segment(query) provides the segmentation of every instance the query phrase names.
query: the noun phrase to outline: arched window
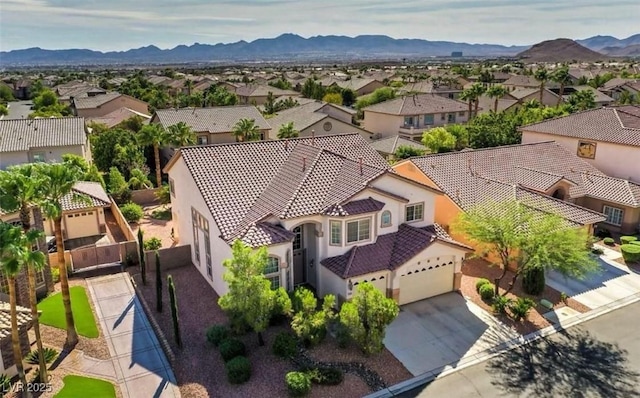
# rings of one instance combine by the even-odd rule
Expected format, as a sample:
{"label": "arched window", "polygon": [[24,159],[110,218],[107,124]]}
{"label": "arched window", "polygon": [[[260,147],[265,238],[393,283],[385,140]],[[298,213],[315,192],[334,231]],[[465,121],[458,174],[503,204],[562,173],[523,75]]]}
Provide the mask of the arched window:
{"label": "arched window", "polygon": [[264,272],[265,278],[269,280],[271,284],[272,289],[277,289],[281,286],[280,279],[280,271],[279,273],[280,267],[279,268],[280,260],[276,257],[269,256]]}
{"label": "arched window", "polygon": [[386,227],[391,226],[392,220],[391,212],[388,210],[386,210],[382,212],[381,217],[381,227]]}

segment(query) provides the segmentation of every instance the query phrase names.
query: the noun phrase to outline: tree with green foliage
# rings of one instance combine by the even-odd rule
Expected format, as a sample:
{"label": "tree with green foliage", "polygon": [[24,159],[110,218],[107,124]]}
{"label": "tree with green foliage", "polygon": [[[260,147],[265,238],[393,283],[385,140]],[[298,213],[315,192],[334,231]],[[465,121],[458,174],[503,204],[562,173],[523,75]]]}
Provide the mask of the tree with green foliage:
{"label": "tree with green foliage", "polygon": [[[257,333],[259,345],[265,345],[262,333],[268,326],[278,297],[284,297],[271,288],[271,282],[263,276],[268,259],[266,246],[255,250],[237,239],[232,246],[233,258],[224,260],[223,265],[226,270],[222,278],[228,285],[228,292],[219,299],[218,303],[223,310],[228,313],[232,320],[249,326],[253,331]],[[284,290],[281,286],[278,290]]]}
{"label": "tree with green foliage", "polygon": [[297,138],[299,135],[299,131],[295,129],[294,124],[293,122],[289,122],[280,126],[277,136],[278,139],[282,139]]}
{"label": "tree with green foliage", "polygon": [[356,109],[360,110],[360,111],[369,106],[389,100],[394,99],[396,95],[395,90],[389,87],[383,87],[377,89],[372,93],[368,95],[359,97],[356,102],[355,107]]}
{"label": "tree with green foliage", "polygon": [[62,157],[63,163],[68,165],[72,167],[76,167],[82,171],[82,175],[80,178],[81,181],[97,182],[104,188],[106,188],[104,177],[95,164],[90,164],[82,157],[78,155],[70,154],[64,154]]}
{"label": "tree with green foliage", "polygon": [[582,90],[573,93],[569,96],[568,103],[574,112],[587,110],[592,109],[596,107],[595,99],[595,95],[593,91],[589,90]]}
{"label": "tree with green foliage", "polygon": [[543,101],[543,96],[545,88],[546,83],[550,78],[551,74],[550,73],[546,68],[545,66],[539,66],[537,70],[534,72],[534,76],[539,82],[540,83],[539,88],[539,101],[542,105]]}
{"label": "tree with green foliage", "polygon": [[617,102],[622,105],[630,105],[635,104],[640,100],[640,96],[636,97],[636,95],[635,95],[630,92],[626,90],[623,90],[620,94],[620,95]]}
{"label": "tree with green foliage", "polygon": [[162,304],[162,280],[161,269],[160,256],[158,251],[156,249],[155,254],[155,259],[156,281],[156,308],[157,312],[162,312],[163,307]]}
{"label": "tree with green foliage", "polygon": [[0,103],[4,103],[12,101],[16,100],[14,99],[13,93],[10,87],[4,84],[0,84]]}
{"label": "tree with green foliage", "polygon": [[401,145],[396,148],[396,150],[393,155],[394,158],[399,160],[406,159],[413,157],[420,156],[424,155],[424,150],[414,146],[406,145]]}
{"label": "tree with green foliage", "polygon": [[498,108],[499,100],[500,99],[508,93],[508,89],[505,86],[501,85],[493,85],[487,89],[486,94],[489,97],[494,99],[494,107],[493,112],[496,113],[498,112]]}
{"label": "tree with green foliage", "polygon": [[137,135],[137,140],[140,145],[145,146],[150,146],[153,148],[153,152],[155,164],[156,186],[160,187],[162,184],[162,172],[160,162],[160,148],[170,143],[171,143],[171,138],[166,130],[159,124],[153,123],[144,126]]}
{"label": "tree with green foliage", "polygon": [[175,285],[172,276],[168,275],[167,279],[171,311],[174,333],[174,338],[176,343],[179,348],[182,348],[182,342],[179,322],[179,318]]}
{"label": "tree with green foliage", "polygon": [[349,107],[353,105],[356,101],[358,95],[357,94],[354,90],[346,88],[343,88],[341,92],[342,101],[342,105]]}
{"label": "tree with green foliage", "polygon": [[235,93],[231,93],[224,87],[215,85],[211,85],[204,93],[204,102],[205,106],[230,106],[238,104],[239,100]]}
{"label": "tree with green foliage", "polygon": [[256,141],[260,139],[260,131],[259,127],[255,124],[255,119],[242,118],[235,124],[232,130],[232,134],[238,142],[251,141]]}
{"label": "tree with green foliage", "polygon": [[126,180],[129,176],[130,170],[137,168],[142,170],[146,167],[146,163],[143,150],[140,147],[133,132],[128,130],[119,128],[103,129],[98,125],[93,124],[92,127],[96,128],[89,138],[91,145],[92,159],[99,171],[105,172],[109,172],[112,167],[117,167],[120,172],[124,175]]}
{"label": "tree with green foliage", "polygon": [[319,81],[313,78],[308,78],[302,86],[301,93],[303,97],[318,100],[320,100],[325,96],[326,90]]}
{"label": "tree with green foliage", "polygon": [[446,126],[445,125],[445,129],[454,136],[456,141],[455,150],[461,150],[468,147],[469,143],[469,133],[467,129],[464,125],[456,124],[451,124]]}
{"label": "tree with green foliage", "polygon": [[49,89],[43,89],[33,100],[33,111],[29,116],[29,118],[44,117],[62,117],[71,115],[71,109],[67,106],[59,103],[57,95]]}
{"label": "tree with green foliage", "polygon": [[455,149],[456,144],[456,140],[455,136],[448,131],[443,127],[435,127],[424,132],[422,138],[422,144],[428,148],[433,153],[440,153],[449,152]]}
{"label": "tree with green foliage", "polygon": [[132,133],[136,133],[140,131],[144,125],[144,120],[141,116],[137,115],[135,115],[126,119],[117,125],[122,128],[134,132]]}
{"label": "tree with green foliage", "polygon": [[608,72],[602,75],[598,74],[591,79],[589,79],[587,84],[595,89],[601,88],[606,83],[610,80],[616,77],[615,76],[612,72]]}
{"label": "tree with green foliage", "polygon": [[343,103],[342,95],[339,93],[326,93],[322,99],[322,101],[338,105],[342,105]]}
{"label": "tree with green foliage", "polygon": [[7,116],[9,112],[7,106],[3,104],[0,104],[0,116]]}
{"label": "tree with green foliage", "polygon": [[139,261],[141,273],[141,279],[144,285],[146,285],[146,262],[145,257],[144,238],[143,231],[139,227],[137,235],[138,247],[139,257]]}
{"label": "tree with green foliage", "polygon": [[399,312],[399,308],[396,302],[392,299],[385,296],[382,292],[369,282],[366,282],[358,284],[357,291],[351,301],[343,302],[339,315],[340,322],[348,331],[350,336],[359,346],[366,355],[373,354],[382,351],[386,328],[397,316]]}
{"label": "tree with green foliage", "polygon": [[128,201],[130,196],[129,185],[120,171],[115,167],[111,167],[108,176],[108,181],[107,190],[114,198],[116,202],[120,203]]}
{"label": "tree with green foliage", "polygon": [[334,317],[335,296],[331,294],[324,296],[323,301],[322,308],[318,311],[318,303],[314,294],[308,289],[302,287],[297,289],[294,294],[294,315],[291,324],[292,329],[305,345],[314,346],[320,343],[324,338],[326,334],[328,324]]}
{"label": "tree with green foliage", "polygon": [[551,74],[550,79],[559,85],[558,99],[556,105],[557,107],[561,104],[566,86],[571,84],[571,77],[569,73],[569,68],[567,65],[563,65],[557,69]]}
{"label": "tree with green foliage", "polygon": [[282,77],[281,76],[278,80],[274,81],[268,83],[270,86],[278,88],[282,90],[291,90],[292,86],[290,82],[286,80]]}
{"label": "tree with green foliage", "polygon": [[153,187],[153,185],[146,174],[141,170],[136,168],[131,170],[130,176],[129,180],[127,184],[129,188],[136,190],[143,189],[148,189]]}
{"label": "tree with green foliage", "polygon": [[275,97],[273,94],[273,92],[269,91],[266,98],[264,106],[264,112],[262,112],[266,115],[272,115],[276,113],[277,111],[275,105]]}
{"label": "tree with green foliage", "polygon": [[453,230],[464,235],[473,242],[478,253],[489,254],[498,259],[496,265],[503,270],[495,280],[495,294],[499,295],[500,284],[510,266],[514,272],[513,277],[505,291],[505,295],[512,290],[518,277],[533,267],[556,270],[562,274],[580,278],[598,269],[598,265],[590,255],[589,235],[585,228],[580,228],[570,224],[551,209],[545,211],[534,209],[514,200],[497,202],[487,202],[461,213],[453,224]]}

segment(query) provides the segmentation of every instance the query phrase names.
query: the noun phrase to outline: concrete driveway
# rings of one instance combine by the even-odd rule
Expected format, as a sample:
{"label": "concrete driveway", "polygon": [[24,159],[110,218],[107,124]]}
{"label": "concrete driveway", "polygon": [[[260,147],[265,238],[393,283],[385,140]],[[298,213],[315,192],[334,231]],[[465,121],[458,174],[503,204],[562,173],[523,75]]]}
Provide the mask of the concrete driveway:
{"label": "concrete driveway", "polygon": [[518,334],[497,321],[488,313],[471,302],[466,300],[459,293],[449,293],[443,295],[402,306],[400,314],[387,329],[384,343],[386,347],[414,376],[432,372],[436,375],[449,368],[455,368],[460,364],[477,359],[476,355],[487,350],[493,349],[519,336]]}
{"label": "concrete driveway", "polygon": [[614,258],[621,257],[620,253],[614,251],[610,249],[606,249],[605,254],[599,257],[600,271],[591,274],[582,280],[564,276],[558,272],[550,271],[547,274],[546,281],[548,285],[557,290],[565,293],[581,303],[593,309],[607,305],[637,293],[640,292],[640,275],[626,266],[613,261]]}

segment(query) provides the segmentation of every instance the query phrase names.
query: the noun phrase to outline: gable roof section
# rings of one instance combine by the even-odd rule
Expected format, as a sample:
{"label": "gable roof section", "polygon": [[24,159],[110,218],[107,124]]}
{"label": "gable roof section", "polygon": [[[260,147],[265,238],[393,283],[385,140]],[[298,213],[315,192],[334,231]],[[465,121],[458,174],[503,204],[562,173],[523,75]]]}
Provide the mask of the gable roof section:
{"label": "gable roof section", "polygon": [[215,133],[227,133],[232,131],[235,124],[242,118],[253,119],[260,130],[267,130],[271,128],[270,126],[256,107],[249,105],[245,106],[233,106],[201,108],[192,108],[170,109],[157,110],[154,119],[157,119],[162,126],[166,128],[177,123],[182,122],[186,123],[192,130],[198,133],[202,132]]}
{"label": "gable roof section", "polygon": [[570,189],[571,198],[587,196],[617,203],[636,208],[640,207],[640,184],[629,181],[603,175],[595,175],[583,173],[581,184]]}
{"label": "gable roof section", "polygon": [[385,203],[381,202],[369,197],[370,198],[351,201],[343,204],[334,204],[325,209],[324,214],[331,216],[340,216],[342,217],[376,212],[380,210],[384,207]]}
{"label": "gable roof section", "polygon": [[[63,211],[69,211],[78,210],[95,207],[105,207],[110,206],[111,202],[107,194],[100,184],[96,182],[80,181],[75,184],[71,192],[62,198],[61,203]],[[76,199],[77,194],[88,198],[88,202]]]}
{"label": "gable roof section", "polygon": [[314,101],[278,112],[274,117],[270,118],[268,122],[275,132],[279,131],[282,125],[292,122],[296,130],[302,130],[324,119],[329,117],[329,115],[318,111],[326,104]]}
{"label": "gable roof section", "polygon": [[18,152],[27,151],[34,148],[86,145],[85,118],[66,117],[64,118],[13,119],[8,119],[0,120],[0,152]]}
{"label": "gable roof section", "polygon": [[398,147],[403,146],[409,146],[427,152],[428,148],[416,141],[412,140],[397,135],[373,141],[370,144],[376,151],[388,154],[394,154]]}
{"label": "gable roof section", "polygon": [[242,96],[249,97],[253,96],[257,97],[262,96],[267,96],[270,91],[274,97],[285,96],[299,96],[299,93],[291,90],[283,90],[273,86],[258,84],[248,84],[243,86],[238,87],[235,92],[238,96]]}
{"label": "gable roof section", "polygon": [[[380,155],[368,146],[367,142],[358,134],[343,135],[273,141],[252,142],[189,147],[181,148],[165,169],[169,171],[175,159],[182,158],[190,172],[221,233],[221,237],[228,242],[245,235],[255,225],[271,214],[280,218],[293,218],[311,214],[320,214],[331,205],[342,202],[363,189],[368,181],[388,170],[388,165]],[[362,158],[362,175],[360,171],[360,158]]]}
{"label": "gable roof section", "polygon": [[640,106],[628,106],[606,107],[579,112],[574,114],[520,127],[519,131],[528,131],[576,138],[634,146],[640,146]]}
{"label": "gable roof section", "polygon": [[87,118],[87,123],[93,122],[103,124],[111,128],[134,116],[138,116],[142,118],[144,122],[148,122],[151,116],[136,111],[126,107],[122,107],[101,117]]}
{"label": "gable roof section", "polygon": [[75,109],[92,109],[97,108],[100,106],[120,97],[124,95],[116,92],[111,93],[101,94],[93,96],[74,98],[73,102]]}
{"label": "gable roof section", "polygon": [[395,270],[437,241],[455,245],[463,250],[472,251],[470,247],[455,241],[437,224],[428,227],[418,228],[403,223],[399,227],[397,232],[379,236],[375,242],[367,245],[355,246],[344,254],[322,260],[321,264],[334,273],[344,279],[386,270]]}
{"label": "gable roof section", "polygon": [[385,101],[362,109],[366,111],[396,115],[415,115],[436,113],[457,112],[468,111],[468,105],[463,102],[442,97],[442,96],[431,94],[417,94]]}

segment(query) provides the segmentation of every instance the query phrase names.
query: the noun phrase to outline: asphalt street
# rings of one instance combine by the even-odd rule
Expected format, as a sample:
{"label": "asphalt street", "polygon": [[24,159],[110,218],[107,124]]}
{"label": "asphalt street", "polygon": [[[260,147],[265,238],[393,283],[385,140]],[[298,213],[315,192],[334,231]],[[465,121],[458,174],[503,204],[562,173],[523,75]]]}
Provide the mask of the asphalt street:
{"label": "asphalt street", "polygon": [[481,363],[440,378],[426,385],[399,396],[408,398],[421,397],[471,398],[482,397],[535,397],[544,398],[567,397],[602,397],[615,398],[640,397],[640,315],[640,301],[530,344],[515,349]]}

